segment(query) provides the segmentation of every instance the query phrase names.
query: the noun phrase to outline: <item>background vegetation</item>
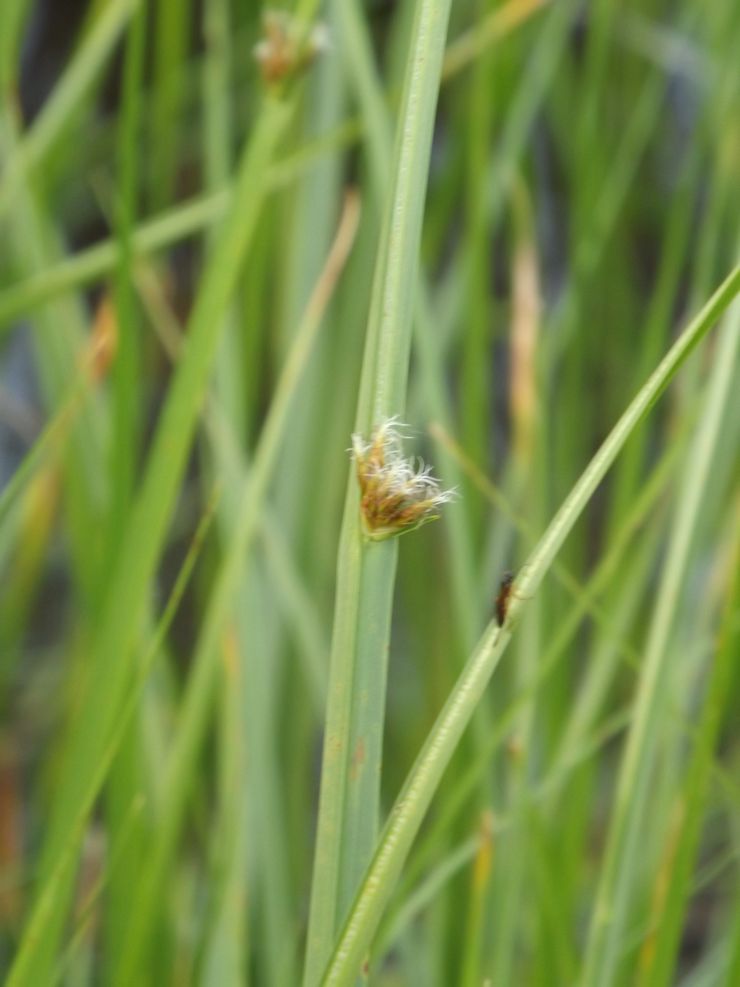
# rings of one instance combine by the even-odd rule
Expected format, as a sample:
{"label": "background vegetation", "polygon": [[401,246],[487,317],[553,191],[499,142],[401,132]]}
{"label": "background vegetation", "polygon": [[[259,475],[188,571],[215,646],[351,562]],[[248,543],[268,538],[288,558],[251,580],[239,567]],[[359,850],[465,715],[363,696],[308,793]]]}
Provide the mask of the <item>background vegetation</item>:
{"label": "background vegetation", "polygon": [[[740,118],[740,6],[656,0],[418,0],[406,3],[300,0],[288,18],[245,0],[96,0],[62,4],[2,0],[0,23],[0,965],[10,984],[301,984],[369,982],[383,986],[740,984],[740,674],[739,366]],[[436,523],[382,543],[364,539],[349,444],[396,414],[409,423],[407,443],[458,496]],[[498,582],[506,568],[522,571],[505,629],[493,621]],[[369,883],[361,881],[398,792]]]}

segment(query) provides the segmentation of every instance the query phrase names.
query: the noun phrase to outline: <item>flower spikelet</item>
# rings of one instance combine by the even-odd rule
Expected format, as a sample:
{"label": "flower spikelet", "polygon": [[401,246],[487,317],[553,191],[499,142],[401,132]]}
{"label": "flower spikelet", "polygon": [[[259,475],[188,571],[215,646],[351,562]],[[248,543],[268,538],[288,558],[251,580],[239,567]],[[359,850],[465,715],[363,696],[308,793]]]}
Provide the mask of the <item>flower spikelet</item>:
{"label": "flower spikelet", "polygon": [[309,66],[317,56],[329,49],[329,33],[324,23],[318,23],[309,29],[305,27],[286,10],[267,9],[263,15],[263,38],[254,46],[253,53],[259,65],[264,82],[270,84],[278,83],[301,72]]}
{"label": "flower spikelet", "polygon": [[422,460],[405,459],[402,448],[403,430],[397,419],[393,417],[376,427],[368,442],[359,434],[352,435],[352,451],[361,495],[360,508],[365,533],[370,539],[381,540],[410,531],[438,517],[441,506],[455,497],[454,490],[443,491],[430,469]]}

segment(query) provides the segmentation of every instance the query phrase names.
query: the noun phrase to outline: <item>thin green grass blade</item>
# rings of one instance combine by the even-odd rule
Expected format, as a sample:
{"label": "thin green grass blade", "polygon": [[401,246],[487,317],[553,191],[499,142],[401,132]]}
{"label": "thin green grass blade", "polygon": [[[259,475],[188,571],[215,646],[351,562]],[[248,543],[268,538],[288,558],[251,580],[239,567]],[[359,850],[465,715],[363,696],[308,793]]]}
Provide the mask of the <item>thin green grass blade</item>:
{"label": "thin green grass blade", "polygon": [[154,920],[166,883],[166,873],[181,825],[187,794],[191,780],[191,766],[202,738],[214,695],[221,653],[220,645],[249,551],[258,527],[269,482],[273,474],[279,449],[290,422],[289,416],[295,392],[321,325],[321,318],[331,290],[353,240],[357,222],[359,205],[354,199],[348,206],[321,279],[315,289],[286,361],[259,440],[253,463],[237,501],[239,505],[229,544],[215,583],[195,649],[192,669],[183,701],[179,724],[170,756],[163,800],[163,816],[133,897],[140,905],[132,916],[123,951],[114,974],[114,983],[122,987],[136,981],[142,956],[155,925]]}
{"label": "thin green grass blade", "polygon": [[[395,539],[368,544],[362,536],[356,479],[349,475],[337,569],[337,590],[319,808],[304,981],[305,987],[314,987],[330,952],[336,930],[372,850],[378,822],[382,739],[389,630],[398,547]],[[411,335],[411,324],[426,183],[449,8],[449,2],[433,3],[420,0],[416,8],[392,170],[392,183],[377,259],[356,420],[357,431],[369,437],[372,429],[404,410]]]}
{"label": "thin green grass blade", "polygon": [[[70,422],[69,440],[64,447],[63,470],[67,527],[72,551],[72,574],[78,588],[89,605],[95,606],[99,595],[102,540],[90,539],[90,525],[103,524],[107,494],[107,474],[98,464],[106,449],[106,400],[98,388],[81,386],[78,391],[80,406]],[[80,361],[86,363],[83,375],[90,372],[89,358],[88,320],[77,298],[65,297],[39,312],[33,336],[34,356],[45,405],[52,416],[64,405],[75,386],[74,381],[81,376]],[[19,181],[8,218],[8,226],[16,264],[22,270],[33,270],[44,265],[62,249],[54,218],[48,215],[42,198],[29,182]],[[20,137],[19,121],[11,105],[0,108],[0,144],[5,151],[17,148]]]}
{"label": "thin green grass blade", "polygon": [[53,145],[62,135],[73,114],[87,94],[110,55],[140,0],[111,0],[105,6],[65,72],[64,77],[57,83],[51,96],[18,147],[8,161],[0,179],[0,216],[4,213],[26,172],[39,166]]}
{"label": "thin green grass blade", "polygon": [[[140,207],[140,124],[143,111],[143,75],[146,39],[146,7],[142,5],[134,12],[126,38],[122,74],[122,100],[117,137],[116,182],[114,224],[119,244],[119,262],[116,269],[113,290],[114,309],[115,355],[111,370],[111,432],[109,461],[110,477],[104,570],[110,571],[115,563],[133,499],[137,466],[141,457],[143,411],[138,384],[142,377],[143,357],[143,329],[134,287],[132,237]],[[137,813],[132,819],[130,807],[137,794],[145,790],[146,742],[141,719],[135,718],[113,766],[105,800],[105,815],[111,845],[120,846],[116,867],[111,870],[107,890],[103,938],[106,952],[115,955],[117,940],[124,926],[129,906],[127,898],[130,875],[141,866],[142,847],[147,823],[145,813]],[[128,831],[124,842],[119,836],[124,828]]]}
{"label": "thin green grass blade", "polygon": [[32,5],[30,0],[8,0],[0,6],[0,92],[8,93],[17,82],[16,76],[19,59],[19,51],[25,22],[31,13]]}
{"label": "thin green grass blade", "polygon": [[71,874],[76,864],[77,849],[89,817],[138,708],[149,675],[158,657],[168,629],[172,622],[204,543],[220,492],[215,490],[196,529],[162,614],[143,656],[134,685],[112,728],[110,736],[96,754],[95,763],[70,825],[69,838],[38,894],[7,981],[8,986],[28,982],[34,962],[34,952],[38,944],[43,942],[49,928],[55,921],[56,912],[64,909]]}
{"label": "thin green grass blade", "polygon": [[716,651],[709,674],[704,701],[694,740],[694,747],[681,791],[678,796],[679,838],[668,863],[671,869],[670,881],[659,873],[658,880],[666,890],[651,915],[651,924],[655,931],[645,962],[641,966],[638,987],[661,987],[672,981],[677,960],[676,953],[691,887],[692,868],[707,804],[707,790],[718,733],[730,699],[734,656],[740,652],[740,625],[737,619],[737,603],[740,599],[740,525],[736,524],[734,535],[734,549],[728,555],[729,570],[735,573],[734,582],[730,583]]}
{"label": "thin green grass blade", "polygon": [[635,706],[635,715],[621,764],[605,859],[591,921],[581,979],[584,986],[598,983],[607,987],[617,981],[621,948],[627,934],[629,906],[641,879],[640,839],[661,722],[665,710],[666,676],[674,656],[669,643],[696,526],[699,519],[717,439],[728,404],[740,349],[740,311],[733,308],[720,334],[704,414],[698,426],[695,441],[680,488],[674,524],[647,644]]}
{"label": "thin green grass blade", "polygon": [[[244,780],[247,770],[246,731],[242,728],[247,716],[245,648],[233,632],[224,639],[218,703],[217,750],[218,754],[217,791],[218,811],[213,828],[208,864],[209,910],[203,948],[202,977],[205,984],[236,983],[243,977],[250,949],[247,918],[247,902],[250,892],[248,881],[248,792]],[[206,187],[215,191],[227,184],[232,165],[231,152],[234,143],[233,110],[230,87],[233,70],[230,42],[234,27],[229,3],[224,0],[207,3],[200,17],[206,48],[202,96],[203,130],[202,134]],[[230,416],[239,437],[243,439],[245,419],[244,409],[245,395],[239,385],[243,362],[233,306],[226,313],[226,323],[216,364],[214,392],[220,396],[220,405]],[[226,499],[220,515],[224,530],[222,539],[228,541],[225,521],[228,509]],[[226,476],[218,464],[217,471]]]}

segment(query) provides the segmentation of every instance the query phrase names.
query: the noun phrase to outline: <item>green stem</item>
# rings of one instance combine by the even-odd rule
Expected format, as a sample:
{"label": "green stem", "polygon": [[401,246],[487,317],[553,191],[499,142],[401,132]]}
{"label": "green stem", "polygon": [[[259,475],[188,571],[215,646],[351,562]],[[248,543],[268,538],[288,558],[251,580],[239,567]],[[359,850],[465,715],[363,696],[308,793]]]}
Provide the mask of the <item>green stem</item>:
{"label": "green stem", "polygon": [[0,183],[0,215],[4,213],[24,177],[32,169],[37,167],[60,137],[104,65],[140,0],[109,0],[62,77],[56,85],[52,95],[5,166]]}
{"label": "green stem", "polygon": [[697,430],[694,446],[686,465],[676,516],[643,660],[634,716],[623,757],[617,788],[615,806],[599,888],[593,911],[581,982],[585,985],[595,984],[608,985],[616,982],[620,949],[628,932],[629,904],[642,875],[642,850],[640,837],[665,708],[667,674],[675,655],[669,645],[696,526],[701,517],[701,508],[720,429],[730,397],[740,341],[740,312],[735,310],[720,334],[713,375],[710,380],[705,412]]}
{"label": "green stem", "polygon": [[[389,635],[398,547],[395,539],[382,543],[366,543],[361,532],[357,483],[352,471],[349,477],[338,560],[335,613],[318,820],[304,980],[306,987],[315,986],[329,955],[339,923],[373,850],[379,814],[379,789]],[[391,188],[377,257],[356,421],[357,430],[367,436],[382,421],[404,412],[414,298],[429,159],[450,1],[419,0],[416,6],[393,164]]]}

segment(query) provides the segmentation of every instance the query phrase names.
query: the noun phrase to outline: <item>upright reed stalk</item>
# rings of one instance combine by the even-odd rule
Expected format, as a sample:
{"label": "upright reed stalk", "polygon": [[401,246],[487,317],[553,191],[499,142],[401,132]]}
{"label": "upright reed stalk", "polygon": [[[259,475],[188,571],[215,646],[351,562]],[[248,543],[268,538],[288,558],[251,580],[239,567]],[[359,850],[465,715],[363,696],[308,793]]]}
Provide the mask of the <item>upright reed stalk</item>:
{"label": "upright reed stalk", "polygon": [[[304,981],[305,987],[316,985],[331,951],[336,931],[351,901],[373,849],[378,825],[382,735],[385,707],[385,688],[391,612],[398,548],[394,536],[380,541],[366,539],[361,522],[359,488],[353,470],[348,481],[337,569],[337,587],[317,833]],[[428,167],[450,1],[419,0],[416,7],[392,168],[392,181],[377,255],[355,431],[368,439],[383,423],[402,413],[405,406],[413,304]]]}

